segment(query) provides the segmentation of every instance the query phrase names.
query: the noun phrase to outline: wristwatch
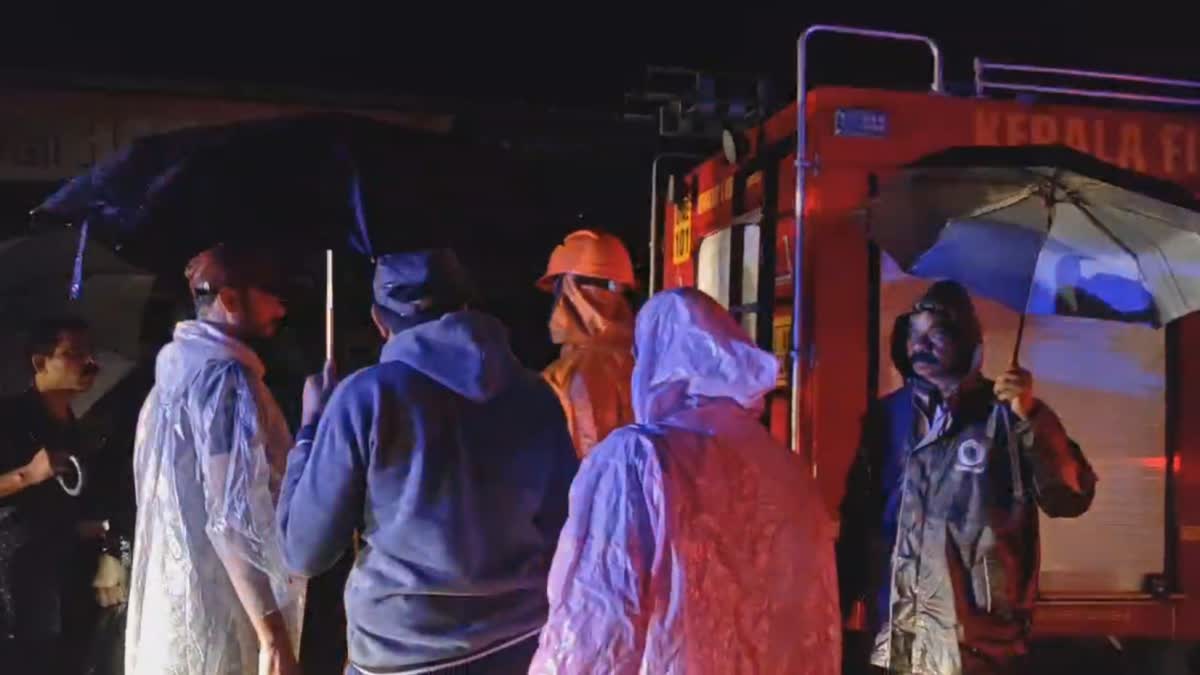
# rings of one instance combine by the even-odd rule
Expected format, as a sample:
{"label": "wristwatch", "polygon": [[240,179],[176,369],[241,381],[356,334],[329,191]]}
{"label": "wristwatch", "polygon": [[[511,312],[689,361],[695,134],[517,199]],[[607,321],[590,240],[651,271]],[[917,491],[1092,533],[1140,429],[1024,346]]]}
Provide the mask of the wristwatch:
{"label": "wristwatch", "polygon": [[101,542],[101,553],[120,560],[123,566],[128,567],[132,564],[132,544],[129,539],[117,533],[112,530],[110,521],[106,519],[100,523],[104,533]]}

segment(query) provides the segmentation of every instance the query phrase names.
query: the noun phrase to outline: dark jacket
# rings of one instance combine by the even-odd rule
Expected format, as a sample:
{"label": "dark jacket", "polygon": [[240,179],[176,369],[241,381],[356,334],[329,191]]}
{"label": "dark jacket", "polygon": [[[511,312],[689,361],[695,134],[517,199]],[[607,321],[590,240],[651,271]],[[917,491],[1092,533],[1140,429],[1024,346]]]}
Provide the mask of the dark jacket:
{"label": "dark jacket", "polygon": [[[1074,517],[1086,512],[1094,496],[1095,474],[1052,410],[1040,402],[1030,420],[1021,421],[993,397],[992,384],[972,369],[955,399],[941,407],[941,416],[932,409],[939,396],[913,373],[899,345],[893,345],[898,368],[908,377],[906,386],[875,403],[865,420],[863,442],[851,474],[843,507],[840,549],[844,601],[867,598],[871,631],[875,636],[872,663],[896,671],[956,675],[961,669],[960,648],[1001,660],[1023,652],[1037,589],[1039,554],[1037,505],[1050,517]],[[980,348],[977,343],[975,363],[979,363]]]}
{"label": "dark jacket", "polygon": [[458,312],[399,333],[385,345],[380,364],[360,371],[337,386],[310,445],[303,430],[288,465],[278,512],[289,566],[309,576],[329,569],[350,543],[352,532],[361,523],[363,546],[345,589],[351,662],[370,672],[402,672],[463,661],[536,634],[547,617],[546,579],[559,532],[566,517],[568,489],[578,464],[563,412],[553,393],[537,374],[521,368],[509,348],[505,329],[493,318],[473,312]]}
{"label": "dark jacket", "polygon": [[[0,499],[0,638],[47,639],[61,635],[63,619],[63,593],[72,554],[76,546],[77,502],[65,493],[58,481],[52,479]],[[0,472],[12,471],[29,463],[39,449],[44,447],[51,451],[78,453],[79,435],[75,424],[62,425],[53,421],[33,389],[23,394],[0,400]]]}

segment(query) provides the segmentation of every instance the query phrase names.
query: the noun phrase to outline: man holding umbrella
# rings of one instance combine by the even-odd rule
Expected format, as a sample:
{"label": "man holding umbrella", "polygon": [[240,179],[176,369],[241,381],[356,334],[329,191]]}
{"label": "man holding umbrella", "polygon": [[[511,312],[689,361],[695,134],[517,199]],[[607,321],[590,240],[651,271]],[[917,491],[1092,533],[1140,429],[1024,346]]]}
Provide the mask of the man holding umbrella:
{"label": "man holding umbrella", "polygon": [[578,464],[562,410],[549,386],[537,374],[522,367],[511,352],[506,328],[491,316],[463,308],[473,297],[467,275],[452,252],[442,249],[381,256],[376,267],[372,316],[385,342],[379,363],[355,373],[340,384],[324,407],[332,373],[306,382],[302,428],[289,459],[278,515],[289,567],[311,576],[329,569],[346,550],[357,527],[362,531],[362,547],[345,589],[352,673],[480,673],[510,675],[527,673],[547,611],[546,580],[559,531],[566,518],[568,490]]}
{"label": "man holding umbrella", "polygon": [[1076,517],[1087,511],[1094,495],[1096,475],[1053,411],[1034,396],[1032,374],[1015,366],[993,383],[981,377],[982,329],[966,289],[956,282],[935,282],[907,315],[898,318],[892,338],[892,356],[907,385],[878,402],[868,415],[858,460],[851,472],[842,518],[839,567],[846,602],[866,600],[873,645],[870,663],[889,672],[943,675],[1021,672],[1016,659],[1025,652],[1038,576],[1038,506],[1050,517]]}
{"label": "man holding umbrella", "polygon": [[298,672],[295,661],[302,587],[285,572],[273,505],[291,438],[285,419],[263,381],[264,364],[249,344],[273,336],[284,313],[280,277],[269,255],[251,249],[221,245],[198,254],[185,272],[196,304],[197,320],[178,323],[173,340],[158,355],[154,386],[141,411],[135,447],[134,468],[138,508],[127,626],[126,672],[130,675],[244,675],[251,673],[286,675]]}

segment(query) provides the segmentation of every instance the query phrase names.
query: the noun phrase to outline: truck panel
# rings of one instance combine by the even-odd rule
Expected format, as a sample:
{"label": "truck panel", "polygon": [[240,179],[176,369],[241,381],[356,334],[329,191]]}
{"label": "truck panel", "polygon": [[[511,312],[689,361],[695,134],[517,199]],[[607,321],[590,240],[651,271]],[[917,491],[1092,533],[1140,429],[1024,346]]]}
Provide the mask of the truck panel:
{"label": "truck panel", "polygon": [[[889,330],[880,263],[866,240],[861,209],[873,184],[905,164],[945,148],[968,145],[1065,144],[1120,166],[1173,181],[1200,194],[1200,120],[1180,115],[946,97],[938,95],[829,87],[811,93],[808,100],[808,179],[805,204],[805,316],[814,358],[801,383],[801,427],[815,462],[821,488],[832,512],[841,499],[845,474],[857,443],[861,416],[877,390],[887,391],[891,369],[879,352],[879,340]],[[1199,396],[1200,356],[1182,348],[1200,340],[1200,317],[1192,316],[1126,350],[1128,358],[1163,359],[1158,394],[1152,389],[1140,393],[1145,410],[1138,423],[1163,440],[1149,440],[1144,450],[1105,459],[1100,489],[1125,495],[1125,511],[1151,501],[1132,525],[1165,530],[1161,541],[1149,536],[1119,581],[1095,581],[1103,591],[1088,590],[1086,576],[1042,577],[1045,587],[1067,589],[1043,602],[1037,625],[1040,633],[1200,636],[1200,604],[1185,598],[1200,589],[1200,425],[1180,413]],[[789,303],[795,184],[795,106],[791,106],[747,134],[751,155],[736,167],[718,156],[684,176],[675,206],[667,209],[663,280],[665,288],[696,285],[695,252],[707,235],[725,228],[738,215],[763,206],[763,180],[777,179],[776,296]],[[1148,572],[1175,572],[1177,597],[1168,603],[1149,599],[1137,589],[1134,571],[1162,553],[1163,561]],[[837,113],[846,110],[880,112],[883,124],[850,136],[837,126]],[[789,319],[783,306],[777,310],[775,344],[777,353],[786,353]],[[1086,526],[1075,531],[1051,529],[1062,543],[1086,530]],[[786,421],[772,415],[772,429],[786,439]],[[1120,467],[1121,461],[1141,462],[1128,475]],[[1054,570],[1052,544],[1046,570]]]}

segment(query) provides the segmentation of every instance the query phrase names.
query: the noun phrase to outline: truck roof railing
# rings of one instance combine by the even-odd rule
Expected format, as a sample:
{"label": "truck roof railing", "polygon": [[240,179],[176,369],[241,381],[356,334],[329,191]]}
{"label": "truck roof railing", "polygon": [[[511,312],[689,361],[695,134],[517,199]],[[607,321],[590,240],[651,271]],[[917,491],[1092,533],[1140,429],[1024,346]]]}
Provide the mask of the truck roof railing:
{"label": "truck roof railing", "polygon": [[932,38],[922,35],[836,25],[812,25],[798,37],[796,49],[797,78],[796,97],[797,130],[796,139],[796,176],[794,204],[792,266],[792,329],[790,354],[792,375],[791,418],[791,449],[807,457],[813,476],[817,476],[818,463],[808,430],[809,425],[801,419],[803,375],[810,369],[815,356],[806,333],[804,298],[804,211],[806,178],[809,167],[807,148],[808,44],[813,37],[823,32],[864,39],[918,44],[929,50],[931,61],[931,91],[936,94],[945,93],[942,53],[940,47]]}
{"label": "truck roof railing", "polygon": [[[1123,101],[1186,107],[1200,107],[1200,81],[1188,80],[1133,74],[1001,63],[976,58],[974,62],[976,96],[984,97],[991,91]],[[1152,91],[1127,91],[1111,88],[1115,85],[1132,85]],[[1094,82],[1095,86],[1067,86],[1062,80]],[[1019,81],[1015,79],[996,79],[1001,75],[1033,77],[1036,81]]]}

